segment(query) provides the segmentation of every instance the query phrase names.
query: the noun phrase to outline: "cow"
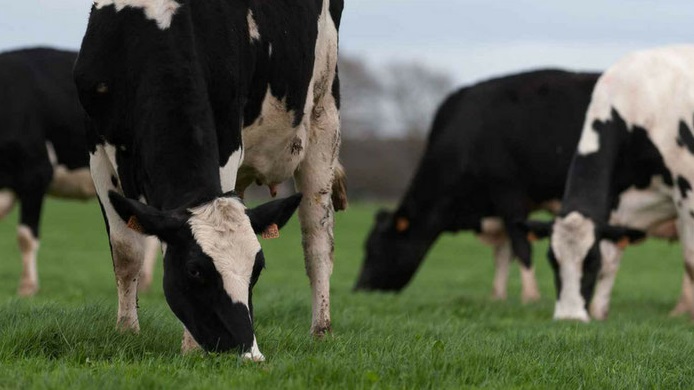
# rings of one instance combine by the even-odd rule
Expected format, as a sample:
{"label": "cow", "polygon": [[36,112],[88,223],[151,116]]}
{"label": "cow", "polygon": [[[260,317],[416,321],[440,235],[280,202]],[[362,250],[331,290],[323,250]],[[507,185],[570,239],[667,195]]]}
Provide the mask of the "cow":
{"label": "cow", "polygon": [[441,233],[472,229],[485,242],[493,246],[496,268],[493,287],[493,298],[506,299],[509,265],[514,255],[520,259],[523,285],[522,297],[525,302],[539,299],[539,294],[531,262],[531,248],[525,231],[516,224],[534,210],[542,209],[557,212],[571,158],[579,138],[583,119],[598,73],[574,73],[557,70],[540,70],[495,79],[462,89],[448,97],[437,112],[424,155],[412,182],[395,212],[380,211],[366,243],[366,257],[355,289],[372,290],[400,290],[411,280],[427,252]]}
{"label": "cow", "polygon": [[[340,140],[337,58],[338,32],[343,4],[342,0],[208,1],[172,0],[95,0],[74,72],[80,100],[86,111],[90,167],[107,226],[118,290],[118,329],[139,332],[136,285],[141,264],[143,235],[154,235],[164,243],[164,290],[167,303],[184,326],[183,353],[200,347],[208,351],[239,351],[246,360],[263,361],[253,329],[252,290],[266,262],[256,234],[273,238],[298,207],[307,272],[313,292],[312,335],[322,336],[331,330],[329,282],[333,264],[333,238],[334,210],[345,207],[344,176],[336,169]],[[253,182],[275,188],[277,184],[293,176],[299,193],[247,210],[241,198],[244,189]]]}
{"label": "cow", "polygon": [[629,55],[608,69],[598,81],[587,111],[581,135],[568,176],[561,210],[555,221],[541,228],[551,236],[548,257],[554,269],[557,298],[554,313],[554,319],[588,321],[592,318],[605,319],[609,311],[609,299],[624,248],[628,244],[642,240],[646,235],[670,239],[680,238],[683,246],[685,269],[682,297],[674,312],[692,311],[691,280],[694,275],[694,198],[691,185],[694,175],[694,136],[692,132],[694,110],[694,46],[680,45],[641,51]]}
{"label": "cow", "polygon": [[[22,276],[17,291],[20,296],[33,296],[38,292],[39,286],[37,263],[39,244],[40,220],[44,197],[48,195],[62,198],[85,200],[95,197],[96,193],[89,171],[83,114],[72,78],[72,68],[77,56],[76,52],[42,48],[31,48],[0,53],[0,121],[3,125],[0,134],[0,219],[6,217],[17,201],[21,204],[20,218],[17,236],[23,264]],[[143,272],[143,279],[151,281],[151,272],[156,252],[156,243],[149,245],[150,250]]]}

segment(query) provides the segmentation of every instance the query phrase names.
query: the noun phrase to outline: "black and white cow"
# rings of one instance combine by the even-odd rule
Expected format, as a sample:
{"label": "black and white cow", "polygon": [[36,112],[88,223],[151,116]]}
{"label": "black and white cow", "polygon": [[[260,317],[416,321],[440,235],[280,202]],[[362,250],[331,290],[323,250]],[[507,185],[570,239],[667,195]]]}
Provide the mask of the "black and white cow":
{"label": "black and white cow", "polygon": [[542,70],[491,80],[459,91],[448,98],[437,113],[423,158],[408,191],[394,213],[380,212],[366,244],[366,258],[356,285],[356,289],[400,290],[410,281],[431,246],[441,233],[472,229],[486,242],[494,246],[496,269],[493,294],[497,299],[505,299],[509,268],[513,255],[520,258],[522,264],[523,300],[528,301],[540,298],[531,264],[531,248],[525,231],[515,223],[541,207],[557,213],[571,157],[579,139],[582,122],[598,75],[566,72],[554,70]]}
{"label": "black and white cow", "polygon": [[[184,350],[199,345],[208,350],[240,349],[246,358],[262,360],[253,331],[251,291],[265,263],[256,233],[281,226],[299,206],[307,271],[313,291],[313,334],[320,335],[330,330],[329,282],[333,261],[333,206],[332,196],[344,200],[344,193],[333,194],[333,186],[341,188],[342,177],[334,177],[340,140],[337,64],[338,29],[343,5],[341,0],[230,0],[95,0],[75,72],[80,99],[87,112],[91,171],[108,227],[119,297],[118,324],[123,329],[138,331],[136,284],[142,256],[142,232],[159,237],[165,243],[164,290],[169,306],[184,325]],[[233,191],[254,182],[273,186],[293,176],[303,196],[297,195],[248,210]]]}
{"label": "black and white cow", "polygon": [[[0,132],[0,219],[6,217],[18,199],[21,206],[18,240],[23,262],[23,271],[18,290],[19,296],[33,296],[38,290],[37,254],[39,246],[39,227],[43,200],[46,194],[58,197],[87,200],[97,195],[89,172],[85,140],[84,116],[72,78],[72,69],[78,53],[44,48],[34,48],[0,53],[0,121],[2,128]],[[151,271],[156,253],[155,241],[143,271],[144,280],[151,279]]]}
{"label": "black and white cow", "polygon": [[[609,69],[598,81],[586,117],[581,137],[569,174],[560,214],[551,227],[551,242],[549,257],[555,271],[555,279],[558,295],[554,315],[555,319],[589,320],[588,306],[593,317],[600,319],[607,317],[610,294],[625,244],[643,238],[645,232],[655,237],[674,238],[679,234],[682,243],[686,270],[690,280],[694,273],[694,200],[691,183],[694,178],[694,136],[692,132],[694,113],[694,46],[674,46],[635,53],[625,58]],[[683,297],[691,293],[685,274]],[[611,227],[607,224],[622,226],[626,228]]]}

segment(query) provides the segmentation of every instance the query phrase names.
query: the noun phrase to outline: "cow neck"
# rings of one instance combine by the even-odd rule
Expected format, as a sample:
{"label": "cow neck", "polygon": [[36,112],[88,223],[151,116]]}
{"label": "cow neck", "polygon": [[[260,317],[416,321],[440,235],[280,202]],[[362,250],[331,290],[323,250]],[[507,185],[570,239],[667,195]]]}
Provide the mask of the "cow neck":
{"label": "cow neck", "polygon": [[593,131],[598,132],[599,142],[598,150],[584,155],[577,151],[569,170],[568,177],[560,215],[565,216],[573,211],[577,211],[597,222],[607,222],[612,204],[619,190],[615,184],[614,175],[628,135],[626,124],[617,111],[613,109],[611,118],[604,121],[596,120],[592,123]]}

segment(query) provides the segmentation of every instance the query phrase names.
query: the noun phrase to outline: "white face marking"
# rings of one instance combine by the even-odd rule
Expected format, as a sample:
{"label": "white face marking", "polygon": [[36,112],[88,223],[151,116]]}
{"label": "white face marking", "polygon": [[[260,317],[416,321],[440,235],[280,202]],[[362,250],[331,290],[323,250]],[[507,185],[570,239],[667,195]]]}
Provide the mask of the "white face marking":
{"label": "white face marking", "polygon": [[243,147],[242,147],[231,154],[228,160],[224,166],[220,168],[220,177],[222,189],[224,192],[228,192],[234,190],[236,185],[237,176],[238,170],[241,166],[244,156]]}
{"label": "white face marking", "polygon": [[233,301],[248,306],[249,302],[248,289],[256,257],[261,248],[258,240],[252,228],[244,206],[238,199],[225,197],[216,199],[205,205],[190,209],[191,215],[189,222],[193,235],[203,252],[211,258],[217,271],[222,277],[224,288]]}
{"label": "white face marking", "polygon": [[106,6],[113,5],[115,6],[117,13],[126,7],[138,8],[142,9],[147,19],[154,21],[161,30],[165,30],[170,27],[173,17],[180,6],[180,4],[173,0],[95,0],[94,4],[98,10]]}
{"label": "white face marking", "polygon": [[609,310],[610,297],[618,269],[621,258],[622,252],[617,245],[607,240],[601,240],[600,245],[600,250],[602,261],[600,273],[597,282],[592,302],[590,304],[590,313],[593,318],[597,320],[606,320]]}
{"label": "white face marking", "polygon": [[33,296],[38,290],[37,255],[39,247],[39,241],[33,234],[30,228],[24,225],[20,225],[17,232],[18,242],[22,256],[23,270],[19,287],[18,292],[20,296]]}
{"label": "white face marking", "polygon": [[557,218],[553,226],[553,233],[551,239],[551,246],[558,263],[562,287],[555,308],[554,319],[568,319],[589,322],[588,314],[585,309],[585,301],[580,293],[583,263],[586,256],[595,242],[595,225],[590,219],[583,217],[579,212],[573,212],[563,218]]}
{"label": "white face marking", "polygon": [[247,15],[247,21],[249,30],[249,34],[251,42],[260,40],[260,35],[259,30],[252,11],[250,9]]}

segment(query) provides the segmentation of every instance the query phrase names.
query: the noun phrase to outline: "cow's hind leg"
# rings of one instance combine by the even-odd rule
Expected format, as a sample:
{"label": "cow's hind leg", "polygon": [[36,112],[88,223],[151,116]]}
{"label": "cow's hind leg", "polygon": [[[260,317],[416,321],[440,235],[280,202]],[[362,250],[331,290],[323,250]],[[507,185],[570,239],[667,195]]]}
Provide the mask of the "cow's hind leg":
{"label": "cow's hind leg", "polygon": [[40,217],[43,205],[44,198],[50,179],[50,172],[44,172],[41,174],[34,174],[31,186],[25,186],[18,194],[20,205],[20,223],[17,232],[17,239],[19,248],[21,252],[23,269],[18,289],[18,295],[26,297],[35,295],[38,291],[39,287],[39,283],[37,267],[37,258],[39,247],[39,231]]}
{"label": "cow's hind leg", "polygon": [[304,195],[299,210],[306,267],[312,290],[312,320],[311,333],[319,336],[331,331],[330,305],[330,278],[333,268],[334,238],[333,234],[334,212],[332,197],[334,174],[340,142],[339,112],[331,95],[313,109],[312,126],[310,130],[309,143],[306,154],[295,175],[297,187]]}
{"label": "cow's hind leg", "polygon": [[680,297],[676,305],[670,313],[670,316],[679,316],[688,313],[694,316],[694,289],[692,286],[692,281],[686,271],[683,276],[682,288],[681,292]]}
{"label": "cow's hind leg", "polygon": [[513,257],[510,242],[506,239],[505,241],[494,246],[495,273],[494,277],[493,286],[492,299],[497,300],[507,300],[507,288],[510,266]]}

